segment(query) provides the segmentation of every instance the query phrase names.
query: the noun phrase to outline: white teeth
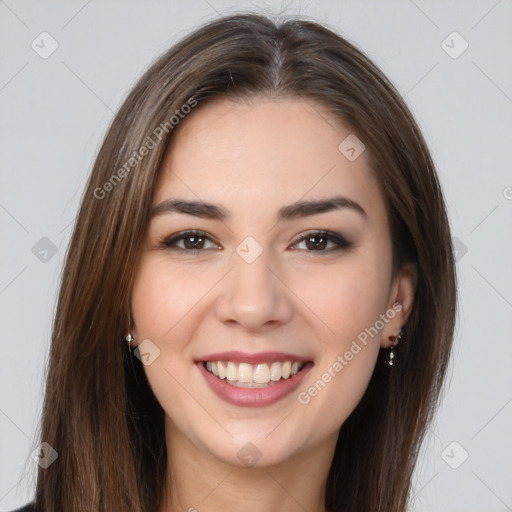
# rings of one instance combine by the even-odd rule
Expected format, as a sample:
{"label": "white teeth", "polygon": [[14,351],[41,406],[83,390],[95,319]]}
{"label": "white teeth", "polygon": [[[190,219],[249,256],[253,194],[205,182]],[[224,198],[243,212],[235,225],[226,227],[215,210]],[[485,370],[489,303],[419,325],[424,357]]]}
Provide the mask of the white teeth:
{"label": "white teeth", "polygon": [[269,382],[270,380],[270,372],[269,368],[267,364],[258,364],[255,369],[253,373],[253,381],[256,383],[265,384]]}
{"label": "white teeth", "polygon": [[264,387],[267,385],[272,385],[276,382],[282,379],[287,379],[298,373],[303,367],[305,363],[287,361],[281,362],[273,362],[270,366],[266,363],[260,363],[256,365],[252,365],[248,363],[237,363],[230,361],[206,361],[206,369],[212,374],[226,380],[231,384],[240,387]]}
{"label": "white teeth", "polygon": [[222,379],[224,379],[226,376],[226,367],[223,362],[219,361],[217,364],[218,373],[218,377]]}
{"label": "white teeth", "polygon": [[287,361],[288,362],[283,363],[281,373],[282,371],[282,377],[285,379],[289,378],[291,370],[291,362]]}
{"label": "white teeth", "polygon": [[241,382],[248,383],[253,382],[253,370],[251,365],[246,363],[241,363],[238,368],[238,381]]}
{"label": "white teeth", "polygon": [[272,381],[276,381],[280,380],[281,376],[281,363],[277,362],[273,362],[270,368],[270,378]]}
{"label": "white teeth", "polygon": [[238,370],[236,366],[233,362],[228,362],[226,372],[226,376],[227,380],[232,381],[233,381],[237,380],[238,376]]}

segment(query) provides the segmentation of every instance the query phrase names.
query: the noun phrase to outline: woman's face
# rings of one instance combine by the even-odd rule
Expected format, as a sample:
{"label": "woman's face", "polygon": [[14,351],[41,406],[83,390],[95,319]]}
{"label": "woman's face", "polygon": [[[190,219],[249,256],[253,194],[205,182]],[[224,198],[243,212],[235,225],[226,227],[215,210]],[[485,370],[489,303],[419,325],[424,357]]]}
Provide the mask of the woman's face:
{"label": "woman's face", "polygon": [[179,437],[198,452],[233,465],[273,465],[327,445],[333,448],[339,429],[360,400],[370,380],[380,348],[392,345],[387,336],[396,335],[410,313],[413,285],[409,274],[391,275],[392,251],[387,213],[377,183],[369,170],[366,152],[348,129],[332,119],[320,105],[301,99],[259,99],[249,103],[219,100],[192,111],[180,126],[167,153],[154,197],[154,211],[133,289],[132,306],[135,336],[151,388],[166,413],[167,435]]}

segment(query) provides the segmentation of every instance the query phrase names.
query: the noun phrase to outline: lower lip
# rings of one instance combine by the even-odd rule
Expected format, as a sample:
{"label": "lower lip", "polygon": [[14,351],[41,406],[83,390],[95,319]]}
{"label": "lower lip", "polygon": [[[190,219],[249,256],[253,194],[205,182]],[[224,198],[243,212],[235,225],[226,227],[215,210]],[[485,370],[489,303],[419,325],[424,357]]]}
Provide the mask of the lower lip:
{"label": "lower lip", "polygon": [[237,406],[256,407],[269,405],[277,402],[292,393],[299,385],[305,376],[313,366],[310,362],[306,363],[302,370],[289,379],[282,379],[276,383],[265,388],[244,388],[233,386],[215,376],[206,369],[203,362],[199,362],[197,365],[205,378],[210,387],[217,396],[227,402]]}

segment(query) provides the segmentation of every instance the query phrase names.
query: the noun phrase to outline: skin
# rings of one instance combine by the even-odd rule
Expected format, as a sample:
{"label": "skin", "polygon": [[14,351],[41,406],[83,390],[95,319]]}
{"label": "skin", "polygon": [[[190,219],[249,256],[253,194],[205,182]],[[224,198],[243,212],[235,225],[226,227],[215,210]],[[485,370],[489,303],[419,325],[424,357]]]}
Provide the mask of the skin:
{"label": "skin", "polygon": [[[398,334],[410,314],[415,288],[414,268],[407,266],[392,280],[391,267],[392,250],[387,211],[380,190],[364,153],[351,162],[337,148],[352,131],[330,117],[322,106],[302,99],[257,98],[249,102],[217,100],[195,109],[180,123],[165,158],[154,197],[154,206],[169,198],[206,201],[222,205],[232,214],[224,222],[180,213],[165,213],[151,219],[132,294],[135,345],[148,338],[161,353],[144,368],[153,391],[166,413],[167,456],[171,472],[160,512],[237,510],[252,511],[324,511],[325,484],[339,429],[364,394],[372,374],[380,348],[392,345],[387,336]],[[275,404],[262,407],[239,407],[223,401],[209,387],[193,360],[210,353],[237,349],[245,352],[280,351],[307,357],[315,364],[298,389]],[[298,394],[309,389],[350,347],[354,339],[397,302],[403,306],[365,346],[306,405],[298,402]],[[274,221],[278,209],[300,200],[331,198],[336,193],[354,200],[366,210],[366,218],[350,207],[290,220]],[[162,245],[161,241],[189,228],[204,231],[208,237],[196,254],[182,254]],[[316,245],[297,241],[301,234],[323,229],[339,233],[353,245],[336,250],[335,241]],[[249,265],[235,250],[248,235],[254,238],[264,251]],[[262,455],[255,465],[247,468],[236,455],[250,441]],[[179,248],[193,247],[189,238],[176,242]]]}

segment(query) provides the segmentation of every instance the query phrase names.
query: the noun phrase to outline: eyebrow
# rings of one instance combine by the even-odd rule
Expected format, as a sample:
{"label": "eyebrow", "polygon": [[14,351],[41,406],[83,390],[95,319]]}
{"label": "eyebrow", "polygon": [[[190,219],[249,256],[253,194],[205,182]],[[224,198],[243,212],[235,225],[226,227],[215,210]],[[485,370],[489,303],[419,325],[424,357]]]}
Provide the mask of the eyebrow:
{"label": "eyebrow", "polygon": [[[336,196],[319,200],[299,201],[279,209],[277,215],[277,221],[288,220],[319,214],[335,210],[345,209],[350,209],[357,212],[366,219],[368,215],[361,205],[353,200],[343,196]],[[151,213],[151,217],[172,213],[180,213],[213,220],[226,220],[231,217],[229,211],[220,205],[210,203],[202,201],[191,201],[180,199],[167,199],[154,206]]]}

